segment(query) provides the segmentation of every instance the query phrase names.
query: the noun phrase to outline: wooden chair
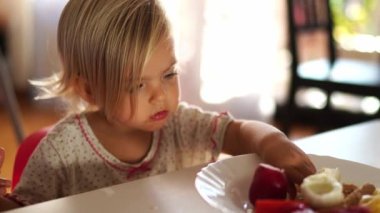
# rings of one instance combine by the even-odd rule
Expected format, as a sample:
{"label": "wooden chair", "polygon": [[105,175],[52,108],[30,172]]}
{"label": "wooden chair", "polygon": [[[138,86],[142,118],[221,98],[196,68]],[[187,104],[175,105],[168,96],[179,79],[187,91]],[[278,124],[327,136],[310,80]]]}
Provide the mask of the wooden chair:
{"label": "wooden chair", "polygon": [[[380,111],[370,114],[352,112],[336,108],[332,103],[332,98],[334,94],[343,93],[362,97],[373,96],[380,100],[380,67],[377,61],[368,61],[351,58],[343,58],[338,53],[338,47],[333,35],[334,31],[334,18],[329,0],[287,0],[288,30],[288,34],[289,50],[291,54],[290,83],[287,100],[284,106],[279,108],[278,115],[283,121],[283,131],[289,134],[291,125],[296,120],[302,119],[318,126],[321,131],[332,128],[380,117]],[[316,88],[323,92],[326,96],[325,105],[319,108],[314,108],[307,106],[303,106],[297,102],[297,94],[308,88]],[[314,54],[309,53],[318,48],[302,48],[301,43],[302,36],[319,34],[324,36],[323,46],[317,46],[324,51],[324,55],[320,56],[307,58],[301,56]],[[307,54],[301,52],[301,50],[308,51]]]}

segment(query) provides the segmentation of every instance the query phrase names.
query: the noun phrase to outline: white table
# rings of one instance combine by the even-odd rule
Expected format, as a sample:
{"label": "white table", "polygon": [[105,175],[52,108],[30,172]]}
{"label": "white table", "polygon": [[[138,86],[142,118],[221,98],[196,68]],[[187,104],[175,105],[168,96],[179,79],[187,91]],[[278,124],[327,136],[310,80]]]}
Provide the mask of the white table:
{"label": "white table", "polygon": [[155,212],[153,213],[169,212],[177,213],[186,212],[208,212],[213,213],[218,211],[207,204],[198,194],[194,186],[194,182],[196,174],[202,168],[200,166],[178,171],[150,177],[134,181],[127,183],[104,188],[89,192],[38,204],[14,210],[8,212],[17,213],[41,213],[45,212],[58,213],[128,213],[130,212],[135,213]]}
{"label": "white table", "polygon": [[[73,213],[80,213],[87,212],[91,213],[118,212],[173,212],[177,213],[184,212],[203,212],[212,213],[218,211],[207,204],[198,194],[194,186],[194,182],[196,174],[201,168],[201,166],[190,168],[179,171],[151,177],[131,182],[76,195],[10,211],[8,212],[17,213],[38,213],[45,212],[64,213],[68,212]],[[350,160],[380,168],[380,158],[377,157],[380,149],[380,120],[376,120],[355,125],[331,131],[296,141],[299,146],[309,154],[326,155],[347,160]]]}
{"label": "white table", "polygon": [[296,141],[295,143],[303,149],[306,153],[320,155],[325,155],[356,162],[380,168],[380,120],[374,120],[334,130],[319,134]]}

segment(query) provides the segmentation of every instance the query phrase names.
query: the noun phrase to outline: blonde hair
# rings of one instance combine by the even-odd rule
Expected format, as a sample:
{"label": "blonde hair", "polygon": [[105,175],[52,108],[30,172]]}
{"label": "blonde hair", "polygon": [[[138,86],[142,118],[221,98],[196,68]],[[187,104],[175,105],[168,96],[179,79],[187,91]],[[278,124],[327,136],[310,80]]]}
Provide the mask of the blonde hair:
{"label": "blonde hair", "polygon": [[[49,97],[63,97],[70,102],[71,110],[78,111],[88,110],[99,107],[103,108],[107,116],[111,115],[116,109],[122,100],[122,95],[136,87],[141,77],[141,72],[155,47],[161,40],[170,37],[170,28],[169,23],[162,8],[157,0],[70,0],[65,7],[60,18],[57,35],[58,49],[62,64],[62,71],[48,78],[32,82],[43,89]],[[75,89],[79,79],[85,83],[92,96],[94,104],[88,103],[83,109],[82,101]],[[134,108],[134,98],[132,98],[132,111]]]}

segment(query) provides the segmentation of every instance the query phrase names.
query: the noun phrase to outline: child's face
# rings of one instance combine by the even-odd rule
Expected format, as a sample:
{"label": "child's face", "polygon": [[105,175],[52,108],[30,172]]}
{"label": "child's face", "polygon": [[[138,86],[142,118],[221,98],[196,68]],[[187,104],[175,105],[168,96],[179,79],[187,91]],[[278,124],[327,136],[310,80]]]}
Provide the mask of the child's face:
{"label": "child's face", "polygon": [[161,42],[154,51],[150,59],[144,68],[142,74],[142,79],[137,89],[132,93],[136,94],[136,106],[134,114],[131,117],[131,109],[130,100],[131,93],[126,93],[124,100],[116,118],[118,124],[123,128],[133,129],[147,131],[153,131],[162,127],[168,119],[168,117],[176,111],[179,101],[179,84],[176,67],[176,60],[173,47],[173,41],[170,39]]}

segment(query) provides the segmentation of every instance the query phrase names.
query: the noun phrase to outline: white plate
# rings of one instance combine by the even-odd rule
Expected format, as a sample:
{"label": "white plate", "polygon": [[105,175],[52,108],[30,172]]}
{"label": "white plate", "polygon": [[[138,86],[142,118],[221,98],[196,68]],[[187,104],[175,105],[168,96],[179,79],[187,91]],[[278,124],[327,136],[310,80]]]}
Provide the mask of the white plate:
{"label": "white plate", "polygon": [[[224,212],[232,212],[236,213],[243,212],[250,212],[252,209],[248,197],[249,186],[251,182],[254,172],[261,160],[254,154],[237,156],[212,163],[202,169],[197,175],[195,182],[195,186],[202,198],[212,206]],[[358,184],[371,183],[379,187],[380,185],[380,170],[376,168],[353,162],[325,156],[309,155],[317,168],[329,167],[330,168],[337,168],[341,171],[342,179],[345,183],[351,183]]]}

